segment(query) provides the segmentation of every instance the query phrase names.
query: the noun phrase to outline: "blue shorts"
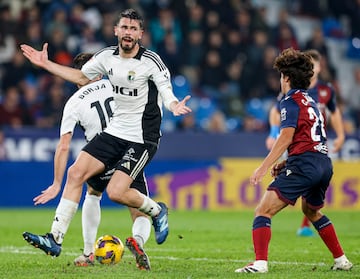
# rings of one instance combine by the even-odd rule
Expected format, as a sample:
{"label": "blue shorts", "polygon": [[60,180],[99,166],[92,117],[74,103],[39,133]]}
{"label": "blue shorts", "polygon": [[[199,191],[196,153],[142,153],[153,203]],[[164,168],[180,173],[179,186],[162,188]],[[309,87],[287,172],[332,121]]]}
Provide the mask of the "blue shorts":
{"label": "blue shorts", "polygon": [[306,152],[306,153],[289,157],[286,162],[286,166],[269,186],[267,189],[275,191],[280,199],[288,204],[294,205],[299,197],[303,197],[311,208],[318,209],[323,207],[326,192],[333,174],[333,169],[331,159],[326,155],[320,153],[310,152]]}

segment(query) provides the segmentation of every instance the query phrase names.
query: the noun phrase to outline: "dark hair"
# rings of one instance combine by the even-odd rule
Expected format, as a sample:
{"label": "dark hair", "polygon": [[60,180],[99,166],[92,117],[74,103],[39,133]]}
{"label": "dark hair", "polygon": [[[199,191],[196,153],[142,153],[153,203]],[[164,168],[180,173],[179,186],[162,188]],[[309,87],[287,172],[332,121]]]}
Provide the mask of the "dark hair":
{"label": "dark hair", "polygon": [[79,69],[81,69],[84,64],[92,58],[93,54],[89,53],[81,53],[77,55],[76,56],[73,60],[73,62],[74,68]]}
{"label": "dark hair", "polygon": [[144,21],[142,16],[136,10],[132,9],[127,9],[120,13],[120,14],[117,19],[116,24],[118,24],[121,18],[128,18],[133,20],[137,20],[139,23],[140,28],[143,29],[144,27]]}
{"label": "dark hair", "polygon": [[311,79],[314,73],[313,70],[313,64],[310,55],[292,48],[288,48],[283,51],[275,60],[274,65],[274,69],[276,69],[285,76],[289,77],[290,83],[290,87],[293,89],[307,89],[311,83]]}

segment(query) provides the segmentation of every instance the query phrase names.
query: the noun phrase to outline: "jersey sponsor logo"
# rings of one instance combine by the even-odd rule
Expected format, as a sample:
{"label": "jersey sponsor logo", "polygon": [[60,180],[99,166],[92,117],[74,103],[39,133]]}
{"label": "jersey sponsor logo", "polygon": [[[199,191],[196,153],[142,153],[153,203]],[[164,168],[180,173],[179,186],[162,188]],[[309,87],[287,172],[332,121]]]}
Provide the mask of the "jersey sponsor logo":
{"label": "jersey sponsor logo", "polygon": [[129,82],[133,82],[135,79],[135,75],[137,74],[133,71],[129,71],[128,74],[127,78]]}
{"label": "jersey sponsor logo", "polygon": [[287,169],[286,172],[286,176],[288,176],[293,173],[292,172],[290,169]]}
{"label": "jersey sponsor logo", "polygon": [[136,96],[134,97],[138,96],[138,91],[135,87],[134,89],[124,87],[114,86],[113,84],[113,90],[115,94],[120,94],[126,96]]}

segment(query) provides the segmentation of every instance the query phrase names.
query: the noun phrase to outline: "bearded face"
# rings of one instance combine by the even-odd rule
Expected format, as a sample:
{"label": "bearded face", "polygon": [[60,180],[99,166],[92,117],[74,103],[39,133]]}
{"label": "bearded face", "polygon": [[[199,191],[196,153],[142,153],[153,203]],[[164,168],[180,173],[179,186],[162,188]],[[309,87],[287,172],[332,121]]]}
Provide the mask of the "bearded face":
{"label": "bearded face", "polygon": [[138,44],[139,40],[140,40],[143,33],[143,31],[141,27],[140,26],[139,21],[133,19],[125,18],[121,18],[118,24],[114,27],[115,34],[118,38],[120,48],[126,53],[131,53]]}

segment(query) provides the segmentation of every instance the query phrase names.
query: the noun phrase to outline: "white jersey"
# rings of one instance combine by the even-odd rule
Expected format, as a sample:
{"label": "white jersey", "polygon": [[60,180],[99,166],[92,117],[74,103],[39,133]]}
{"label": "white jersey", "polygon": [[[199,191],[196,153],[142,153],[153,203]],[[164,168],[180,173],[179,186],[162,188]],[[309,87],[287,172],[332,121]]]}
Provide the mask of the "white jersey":
{"label": "white jersey", "polygon": [[108,80],[103,79],[103,80],[96,81],[82,87],[72,95],[65,105],[60,128],[60,136],[61,136],[69,132],[73,133],[74,129],[77,124],[81,126],[84,131],[85,138],[88,142],[97,134],[107,127],[114,110],[114,106],[112,86]]}
{"label": "white jersey", "polygon": [[109,125],[104,131],[114,136],[137,143],[143,143],[146,141],[157,142],[161,134],[160,127],[162,116],[162,103],[168,108],[170,103],[177,100],[173,93],[169,71],[157,54],[147,49],[140,47],[138,54],[132,58],[124,58],[119,55],[119,48],[116,46],[101,49],[83,66],[81,70],[87,78],[93,79],[100,74],[107,75],[113,87],[115,107],[113,118]]}

